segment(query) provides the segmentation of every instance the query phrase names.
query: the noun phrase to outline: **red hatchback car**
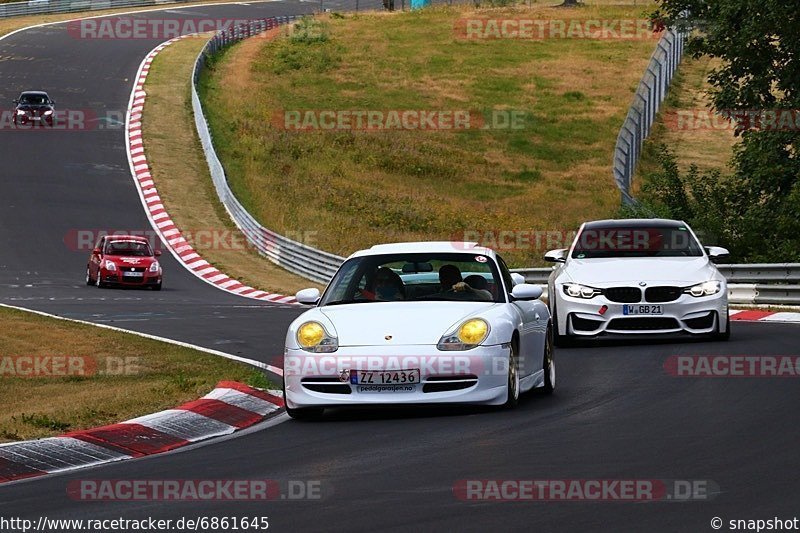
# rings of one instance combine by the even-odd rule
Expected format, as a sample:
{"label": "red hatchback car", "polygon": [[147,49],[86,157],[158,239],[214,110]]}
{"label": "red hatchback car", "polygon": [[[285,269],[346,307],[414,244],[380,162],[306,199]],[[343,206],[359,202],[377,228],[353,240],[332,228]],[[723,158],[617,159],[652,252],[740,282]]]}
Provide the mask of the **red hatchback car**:
{"label": "red hatchback car", "polygon": [[95,285],[99,287],[111,286],[149,287],[155,290],[161,290],[162,284],[162,270],[156,257],[161,256],[161,251],[153,251],[147,239],[143,237],[122,235],[124,236],[107,236],[101,237],[91,254],[87,267],[86,278],[87,285]]}

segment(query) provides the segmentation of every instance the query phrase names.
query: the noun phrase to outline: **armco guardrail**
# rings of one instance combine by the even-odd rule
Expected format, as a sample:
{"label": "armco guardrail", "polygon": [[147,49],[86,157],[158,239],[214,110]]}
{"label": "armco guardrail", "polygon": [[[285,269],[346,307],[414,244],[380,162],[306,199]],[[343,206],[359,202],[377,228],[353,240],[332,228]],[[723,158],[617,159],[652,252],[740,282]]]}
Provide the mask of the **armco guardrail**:
{"label": "armco guardrail", "polygon": [[653,123],[661,104],[665,98],[672,79],[682,59],[685,41],[685,34],[674,30],[667,30],[659,41],[636,91],[632,104],[618,136],[613,157],[613,175],[621,194],[623,204],[629,204],[634,202],[631,192],[633,176],[641,151],[644,140],[648,137]]}
{"label": "armco guardrail", "polygon": [[31,0],[24,2],[16,2],[0,4],[0,18],[42,14],[72,13],[86,11],[133,7],[140,7],[157,6],[181,3],[187,3],[193,0]]}
{"label": "armco guardrail", "polygon": [[208,163],[212,179],[219,197],[233,221],[260,253],[275,263],[289,271],[321,283],[327,283],[345,258],[310,247],[285,237],[263,227],[242,205],[235,196],[228,184],[224,169],[213,147],[211,134],[203,112],[196,86],[207,57],[235,42],[292,21],[299,17],[289,16],[254,21],[219,33],[210,40],[201,51],[195,62],[192,85],[192,103],[197,131]]}
{"label": "armco guardrail", "polygon": [[[730,303],[739,304],[800,305],[800,285],[792,284],[800,281],[800,264],[758,264],[718,265],[718,268],[728,281]],[[522,274],[527,282],[540,285],[545,285],[553,268],[541,268],[516,269],[512,271]]]}

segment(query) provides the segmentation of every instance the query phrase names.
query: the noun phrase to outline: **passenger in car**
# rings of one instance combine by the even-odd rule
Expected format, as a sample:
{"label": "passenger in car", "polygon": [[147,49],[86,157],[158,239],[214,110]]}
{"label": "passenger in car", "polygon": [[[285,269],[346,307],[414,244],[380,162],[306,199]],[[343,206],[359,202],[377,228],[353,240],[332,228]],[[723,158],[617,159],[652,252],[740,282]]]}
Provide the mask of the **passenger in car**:
{"label": "passenger in car", "polygon": [[[493,301],[493,296],[488,290],[476,288],[463,281],[461,272],[455,265],[447,264],[439,268],[439,276],[442,294],[462,300]],[[483,280],[485,287],[486,281],[482,276],[478,276]]]}

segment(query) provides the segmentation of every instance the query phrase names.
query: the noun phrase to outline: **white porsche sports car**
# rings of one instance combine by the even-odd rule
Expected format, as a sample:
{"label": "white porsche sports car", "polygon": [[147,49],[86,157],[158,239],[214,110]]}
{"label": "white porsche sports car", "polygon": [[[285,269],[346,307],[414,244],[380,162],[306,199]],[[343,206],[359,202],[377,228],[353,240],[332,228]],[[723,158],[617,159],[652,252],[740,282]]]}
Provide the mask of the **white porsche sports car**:
{"label": "white porsche sports car", "polygon": [[555,385],[555,367],[552,348],[552,330],[548,308],[540,299],[542,288],[525,283],[521,276],[510,273],[503,260],[494,251],[472,243],[450,242],[422,242],[379,245],[352,254],[340,267],[321,297],[318,289],[306,289],[297,293],[297,302],[314,305],[291,324],[287,332],[284,365],[284,393],[287,412],[294,418],[320,416],[325,408],[350,405],[456,403],[515,406],[521,393],[537,387],[551,393]]}
{"label": "white porsche sports car", "polygon": [[685,222],[660,219],[624,219],[587,222],[581,226],[571,247],[547,252],[544,259],[557,264],[548,281],[548,297],[555,328],[554,341],[557,347],[575,338],[614,334],[627,335],[685,333],[710,336],[720,340],[728,340],[730,333],[726,280],[714,265],[714,261],[728,257],[728,250],[717,247],[702,247],[693,231]]}

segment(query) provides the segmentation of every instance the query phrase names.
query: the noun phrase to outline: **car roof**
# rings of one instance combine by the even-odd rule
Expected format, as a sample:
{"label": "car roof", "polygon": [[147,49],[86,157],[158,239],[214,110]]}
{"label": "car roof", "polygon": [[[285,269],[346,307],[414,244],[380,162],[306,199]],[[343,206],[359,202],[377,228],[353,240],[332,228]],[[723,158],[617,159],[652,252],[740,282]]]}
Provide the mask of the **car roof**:
{"label": "car roof", "polygon": [[677,220],[653,218],[648,219],[642,218],[637,219],[611,219],[586,222],[583,228],[590,229],[599,227],[606,228],[613,227],[636,228],[642,228],[682,226],[688,226],[685,222]]}
{"label": "car roof", "polygon": [[375,245],[368,249],[361,250],[352,254],[349,258],[356,257],[378,255],[396,254],[419,253],[473,253],[495,257],[495,252],[474,242],[444,241],[424,241],[420,242],[405,242]]}
{"label": "car roof", "polygon": [[43,96],[48,96],[47,92],[41,91],[24,91],[20,93],[20,96],[28,95]]}
{"label": "car roof", "polygon": [[141,236],[117,235],[110,235],[106,238],[112,242],[123,241],[129,241],[148,242],[148,238]]}

